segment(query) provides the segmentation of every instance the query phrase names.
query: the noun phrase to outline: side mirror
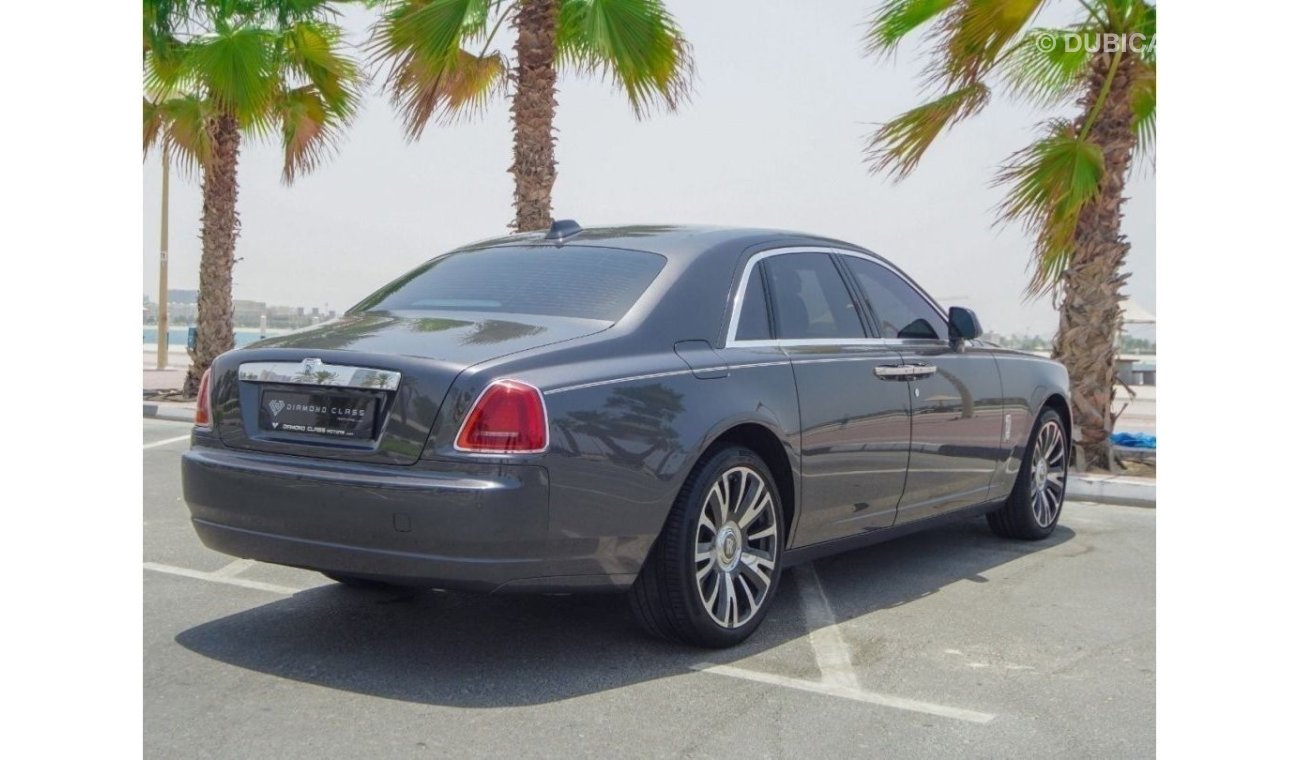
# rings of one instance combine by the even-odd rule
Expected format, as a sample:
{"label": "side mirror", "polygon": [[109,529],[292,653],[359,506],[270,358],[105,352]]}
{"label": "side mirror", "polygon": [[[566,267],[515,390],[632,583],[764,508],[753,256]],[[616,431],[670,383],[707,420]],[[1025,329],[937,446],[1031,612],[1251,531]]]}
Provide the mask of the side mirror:
{"label": "side mirror", "polygon": [[975,339],[983,334],[983,330],[977,317],[973,311],[967,308],[954,306],[949,309],[949,339],[954,342],[961,339]]}

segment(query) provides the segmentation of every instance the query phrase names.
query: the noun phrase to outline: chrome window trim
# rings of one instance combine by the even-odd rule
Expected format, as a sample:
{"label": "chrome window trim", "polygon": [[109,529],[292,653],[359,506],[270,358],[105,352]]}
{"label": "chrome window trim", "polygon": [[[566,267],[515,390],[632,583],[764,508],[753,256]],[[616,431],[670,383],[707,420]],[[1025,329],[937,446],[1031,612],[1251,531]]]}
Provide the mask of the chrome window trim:
{"label": "chrome window trim", "polygon": [[770,348],[787,348],[829,346],[878,346],[886,344],[886,340],[878,338],[847,338],[843,339],[827,338],[819,339],[776,339],[754,340],[730,340],[725,347]]}
{"label": "chrome window trim", "polygon": [[[315,358],[296,361],[246,362],[239,365],[238,374],[240,380],[250,382],[275,383],[328,387],[341,387],[374,390],[395,390],[401,382],[401,373],[391,370],[352,365],[330,364]],[[331,373],[333,377],[322,378],[317,373]],[[369,373],[366,377],[358,380],[358,373]]]}
{"label": "chrome window trim", "polygon": [[863,259],[878,265],[898,276],[942,316],[946,311],[910,278],[893,264],[876,255],[853,250],[829,246],[791,246],[766,250],[756,254],[747,261],[735,296],[732,300],[730,317],[724,347],[778,348],[826,346],[938,345],[947,343],[944,339],[850,338],[740,340],[735,337],[738,329],[741,308],[754,266],[760,261],[776,256],[800,253],[822,253],[848,256]]}

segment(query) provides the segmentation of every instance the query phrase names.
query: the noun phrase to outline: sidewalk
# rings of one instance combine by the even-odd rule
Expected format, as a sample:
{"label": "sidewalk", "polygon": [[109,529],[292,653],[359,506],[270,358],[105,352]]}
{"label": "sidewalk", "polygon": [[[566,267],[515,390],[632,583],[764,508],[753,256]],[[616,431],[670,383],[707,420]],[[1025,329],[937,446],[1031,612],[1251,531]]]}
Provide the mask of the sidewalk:
{"label": "sidewalk", "polygon": [[161,401],[149,399],[159,391],[178,390],[182,388],[189,363],[189,357],[184,348],[170,347],[168,354],[168,368],[161,370],[157,369],[156,346],[146,344],[144,348],[143,373],[144,417],[189,422],[193,420],[195,409],[194,402]]}
{"label": "sidewalk", "polygon": [[1070,472],[1066,490],[1068,499],[1129,506],[1156,507],[1156,479],[1112,474]]}
{"label": "sidewalk", "polygon": [[187,369],[190,363],[188,354],[184,347],[169,346],[167,368],[162,370],[157,369],[157,359],[156,346],[145,343],[143,354],[143,390],[148,391],[178,389],[182,387]]}

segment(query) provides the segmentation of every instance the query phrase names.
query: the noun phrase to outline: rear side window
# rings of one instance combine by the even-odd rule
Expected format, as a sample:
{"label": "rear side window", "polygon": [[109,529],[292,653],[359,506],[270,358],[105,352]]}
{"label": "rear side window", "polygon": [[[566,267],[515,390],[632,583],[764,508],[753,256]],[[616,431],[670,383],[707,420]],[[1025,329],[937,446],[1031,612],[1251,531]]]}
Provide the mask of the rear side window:
{"label": "rear side window", "polygon": [[778,339],[858,339],[867,337],[849,292],[830,256],[824,253],[795,253],[778,255],[764,261],[772,294],[772,300]]}
{"label": "rear side window", "polygon": [[918,291],[900,277],[881,265],[856,257],[845,257],[845,262],[850,272],[861,288],[880,325],[883,339],[946,339],[948,332],[947,320]]}
{"label": "rear side window", "polygon": [[767,306],[766,291],[760,265],[753,268],[746,286],[735,338],[738,340],[769,340],[772,336]]}
{"label": "rear side window", "polygon": [[452,253],[430,261],[362,301],[352,311],[464,311],[568,317],[612,321],[621,318],[660,272],[666,262],[662,256],[646,252],[573,246],[560,248],[542,246],[498,248]]}

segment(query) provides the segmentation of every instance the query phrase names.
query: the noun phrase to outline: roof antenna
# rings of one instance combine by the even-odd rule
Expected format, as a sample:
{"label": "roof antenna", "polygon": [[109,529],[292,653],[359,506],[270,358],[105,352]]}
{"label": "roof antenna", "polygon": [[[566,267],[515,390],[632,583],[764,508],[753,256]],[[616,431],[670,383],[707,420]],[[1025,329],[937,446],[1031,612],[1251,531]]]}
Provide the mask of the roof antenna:
{"label": "roof antenna", "polygon": [[566,239],[582,232],[583,229],[575,220],[569,219],[554,221],[545,237],[546,240],[553,240],[558,242],[562,242]]}

